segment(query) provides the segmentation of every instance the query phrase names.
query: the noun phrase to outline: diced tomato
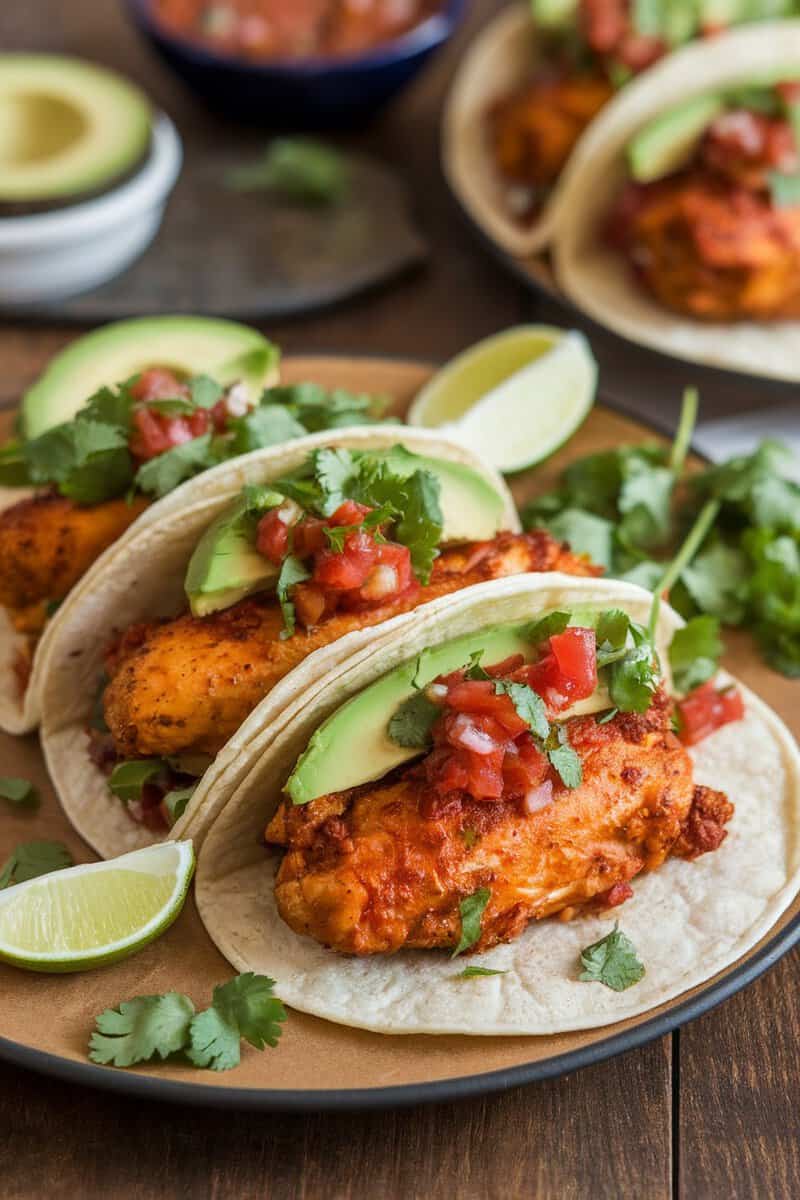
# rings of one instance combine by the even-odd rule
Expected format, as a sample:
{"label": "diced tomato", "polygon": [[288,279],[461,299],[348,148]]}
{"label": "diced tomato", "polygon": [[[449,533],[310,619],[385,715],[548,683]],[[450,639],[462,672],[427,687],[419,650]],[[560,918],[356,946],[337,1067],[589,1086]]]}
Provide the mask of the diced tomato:
{"label": "diced tomato", "polygon": [[583,699],[592,695],[597,685],[596,652],[596,641],[594,629],[572,627],[565,629],[562,633],[551,636],[549,640],[550,649],[555,658],[561,674],[568,683],[573,699]]}
{"label": "diced tomato", "polygon": [[788,106],[796,104],[800,101],[800,80],[789,80],[780,82],[776,86],[776,90],[781,97]]}
{"label": "diced tomato", "polygon": [[517,713],[509,696],[495,693],[494,683],[488,681],[463,680],[448,688],[446,703],[449,708],[461,712],[486,715],[494,718],[512,738],[527,730],[527,724]]}
{"label": "diced tomato", "polygon": [[507,748],[503,764],[504,794],[510,798],[522,797],[544,780],[548,770],[548,764],[545,757],[536,747],[530,735],[525,735]]}
{"label": "diced tomato", "polygon": [[377,558],[377,544],[372,536],[364,530],[359,530],[346,535],[341,553],[331,549],[322,551],[317,555],[313,575],[314,581],[324,587],[344,591],[359,588],[365,581]]}
{"label": "diced tomato", "polygon": [[189,441],[205,433],[209,423],[209,417],[207,411],[201,410],[189,416],[168,416],[143,406],[134,410],[132,415],[133,429],[130,439],[130,450],[134,457],[141,461],[146,461],[155,457],[174,447]]}
{"label": "diced tomato", "polygon": [[160,399],[183,397],[188,396],[188,389],[170,369],[158,367],[153,367],[142,372],[131,387],[131,393],[136,400],[145,402]]}
{"label": "diced tomato", "polygon": [[744,715],[744,704],[740,691],[733,687],[718,691],[711,680],[693,691],[677,704],[680,721],[680,738],[686,745],[695,745],[723,725],[740,720]]}
{"label": "diced tomato", "polygon": [[525,660],[523,654],[515,654],[496,664],[487,667],[485,672],[495,678],[502,678],[507,677],[524,665]]}
{"label": "diced tomato", "polygon": [[296,585],[292,591],[292,598],[295,608],[296,618],[300,625],[308,629],[318,624],[326,609],[326,597],[322,589],[312,584],[303,582]]}
{"label": "diced tomato", "polygon": [[289,527],[280,509],[271,509],[260,520],[257,527],[256,550],[275,566],[280,566],[288,553],[289,533]]}
{"label": "diced tomato", "polygon": [[327,521],[328,526],[360,525],[368,514],[372,511],[370,507],[348,499],[339,506]]}
{"label": "diced tomato", "polygon": [[304,559],[311,556],[324,549],[329,544],[323,532],[328,522],[312,517],[306,517],[293,528],[293,551],[299,558]]}

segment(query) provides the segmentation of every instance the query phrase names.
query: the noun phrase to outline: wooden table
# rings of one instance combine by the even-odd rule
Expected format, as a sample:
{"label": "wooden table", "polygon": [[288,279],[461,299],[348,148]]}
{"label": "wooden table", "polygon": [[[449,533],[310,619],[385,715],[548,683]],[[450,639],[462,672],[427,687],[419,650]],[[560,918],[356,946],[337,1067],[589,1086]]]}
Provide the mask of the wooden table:
{"label": "wooden table", "polygon": [[[0,1063],[0,1191],[6,1200],[39,1196],[147,1198],[173,1196],[229,1198],[414,1197],[449,1200],[453,1197],[634,1198],[800,1197],[800,1050],[800,954],[794,952],[743,993],[670,1038],[560,1080],[473,1101],[387,1113],[293,1116],[222,1113],[138,1102],[65,1085]],[[569,314],[526,293],[491,259],[453,209],[436,164],[436,119],[445,85],[470,35],[499,4],[478,0],[459,39],[389,112],[353,142],[401,168],[413,189],[417,219],[434,252],[428,269],[389,290],[327,314],[266,330],[286,350],[333,350],[442,359],[504,325],[534,319],[570,322]],[[210,122],[137,41],[111,0],[36,1],[27,5],[5,4],[0,15],[0,47],[64,49],[118,65],[139,78],[177,119],[185,137]],[[697,373],[592,333],[607,397],[662,422],[674,418],[681,387]],[[0,406],[8,407],[72,331],[65,328],[7,324],[0,328]],[[729,378],[703,391],[707,415],[754,407],[781,389]]]}

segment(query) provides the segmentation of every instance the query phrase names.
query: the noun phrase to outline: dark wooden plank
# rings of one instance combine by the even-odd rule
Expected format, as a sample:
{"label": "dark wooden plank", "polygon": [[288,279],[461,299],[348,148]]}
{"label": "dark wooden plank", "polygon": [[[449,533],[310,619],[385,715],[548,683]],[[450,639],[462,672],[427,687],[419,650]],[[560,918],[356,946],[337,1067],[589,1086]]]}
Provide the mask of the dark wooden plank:
{"label": "dark wooden plank", "polygon": [[40,1196],[123,1197],[127,1200],[148,1200],[168,1196],[241,1200],[269,1195],[270,1200],[351,1200],[381,1196],[387,1200],[454,1200],[535,1196],[540,1200],[611,1200],[634,1196],[665,1200],[670,1195],[669,1038],[645,1049],[552,1083],[452,1105],[383,1113],[294,1116],[183,1109],[86,1091],[0,1066],[0,1175],[6,1200]]}
{"label": "dark wooden plank", "polygon": [[796,949],[759,981],[680,1033],[680,1079],[677,1094],[677,1156],[679,1195],[683,1200],[713,1200],[723,1196],[735,1200],[800,1197],[800,1117],[798,1107],[798,1080],[800,1070],[800,954]]}

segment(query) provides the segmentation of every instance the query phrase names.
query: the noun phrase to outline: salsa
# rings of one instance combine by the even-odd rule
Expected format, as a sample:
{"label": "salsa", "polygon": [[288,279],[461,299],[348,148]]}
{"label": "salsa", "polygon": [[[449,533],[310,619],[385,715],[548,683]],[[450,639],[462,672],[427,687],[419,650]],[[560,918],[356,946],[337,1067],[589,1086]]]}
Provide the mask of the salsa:
{"label": "salsa", "polygon": [[219,51],[255,62],[359,55],[402,36],[426,20],[441,8],[441,0],[153,0],[152,14],[167,31],[186,37]]}

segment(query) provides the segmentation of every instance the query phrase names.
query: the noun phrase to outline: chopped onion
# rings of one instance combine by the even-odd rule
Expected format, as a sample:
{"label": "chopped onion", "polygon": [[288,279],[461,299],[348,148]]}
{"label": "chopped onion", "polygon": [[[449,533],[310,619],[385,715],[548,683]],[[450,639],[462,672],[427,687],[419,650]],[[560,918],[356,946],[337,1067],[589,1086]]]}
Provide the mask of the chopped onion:
{"label": "chopped onion", "polygon": [[281,522],[288,527],[294,526],[301,517],[303,510],[295,501],[288,499],[277,509],[276,515]]}
{"label": "chopped onion", "polygon": [[448,693],[448,689],[446,685],[438,683],[430,683],[425,689],[425,693],[428,699],[435,703],[439,703],[445,700]]}
{"label": "chopped onion", "polygon": [[498,749],[496,741],[486,732],[478,728],[466,714],[460,713],[453,723],[451,734],[449,740],[454,743],[481,756],[489,755]]}
{"label": "chopped onion", "polygon": [[522,802],[522,809],[526,815],[530,815],[545,808],[553,802],[553,783],[549,780],[545,780],[544,782],[524,795]]}
{"label": "chopped onion", "polygon": [[241,381],[233,385],[228,391],[225,397],[225,408],[229,416],[234,417],[240,417],[246,414],[249,410],[250,406],[247,388]]}
{"label": "chopped onion", "polygon": [[369,600],[379,600],[396,593],[398,589],[398,575],[395,568],[387,564],[380,564],[372,569],[362,587],[362,595]]}

